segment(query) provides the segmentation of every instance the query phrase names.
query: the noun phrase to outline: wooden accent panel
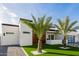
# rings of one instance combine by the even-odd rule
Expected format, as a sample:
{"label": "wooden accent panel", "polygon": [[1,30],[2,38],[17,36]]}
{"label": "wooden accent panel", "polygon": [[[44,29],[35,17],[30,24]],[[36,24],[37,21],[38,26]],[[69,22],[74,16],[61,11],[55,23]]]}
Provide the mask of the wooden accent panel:
{"label": "wooden accent panel", "polygon": [[[38,38],[37,38],[35,33],[34,35],[34,31],[32,35],[33,40],[33,44],[37,44],[38,42]],[[42,38],[42,43],[44,44],[45,43],[46,35],[44,34]]]}

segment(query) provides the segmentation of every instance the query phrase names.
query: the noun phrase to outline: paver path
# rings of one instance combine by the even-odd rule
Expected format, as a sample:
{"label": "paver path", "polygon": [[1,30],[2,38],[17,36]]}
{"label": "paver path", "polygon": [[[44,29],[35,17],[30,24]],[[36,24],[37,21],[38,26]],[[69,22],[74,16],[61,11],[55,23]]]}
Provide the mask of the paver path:
{"label": "paver path", "polygon": [[0,56],[25,56],[25,55],[20,46],[0,46]]}

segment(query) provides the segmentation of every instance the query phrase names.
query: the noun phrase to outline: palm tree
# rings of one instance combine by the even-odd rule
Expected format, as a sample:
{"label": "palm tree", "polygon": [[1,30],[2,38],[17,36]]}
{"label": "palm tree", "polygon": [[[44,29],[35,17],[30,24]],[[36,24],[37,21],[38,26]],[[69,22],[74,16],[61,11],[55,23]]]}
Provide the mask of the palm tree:
{"label": "palm tree", "polygon": [[58,19],[58,25],[56,25],[56,26],[59,31],[59,33],[60,33],[64,35],[64,39],[63,41],[64,49],[66,47],[66,43],[67,35],[68,32],[74,31],[76,26],[73,26],[78,22],[76,21],[70,22],[70,20],[68,16],[64,19],[66,20],[62,20]]}
{"label": "palm tree", "polygon": [[41,17],[36,20],[36,19],[32,14],[33,22],[26,21],[29,19],[26,19],[20,18],[22,23],[23,23],[29,26],[33,31],[36,35],[38,39],[38,45],[37,49],[38,53],[42,53],[42,41],[41,43],[43,35],[46,33],[46,30],[47,32],[52,25],[51,21],[52,17],[47,17],[46,19],[46,16]]}

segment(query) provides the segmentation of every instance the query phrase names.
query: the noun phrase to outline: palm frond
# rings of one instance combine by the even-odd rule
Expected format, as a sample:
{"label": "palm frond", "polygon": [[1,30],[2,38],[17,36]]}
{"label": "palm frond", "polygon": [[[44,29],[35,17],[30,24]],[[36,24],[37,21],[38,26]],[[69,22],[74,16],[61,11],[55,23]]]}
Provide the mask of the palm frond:
{"label": "palm frond", "polygon": [[68,33],[66,32],[73,31],[74,31],[75,26],[74,25],[78,22],[76,21],[75,21],[71,23],[70,24],[70,20],[68,16],[67,16],[64,21],[58,20],[58,25],[56,27],[58,28],[59,32],[65,35]]}
{"label": "palm frond", "polygon": [[38,22],[36,19],[32,14],[33,22],[30,22],[25,19],[22,19],[21,17],[21,22],[29,26],[34,32],[38,38],[39,39],[44,35],[42,34],[46,34],[44,33],[52,26],[51,19],[53,18],[49,17],[46,18],[46,16],[41,16],[43,17],[38,18]]}
{"label": "palm frond", "polygon": [[35,24],[36,23],[37,24],[36,18],[32,15],[32,18]]}
{"label": "palm frond", "polygon": [[48,28],[52,27],[52,22],[51,21],[52,17],[48,17],[45,22],[44,24],[45,30],[50,29]]}
{"label": "palm frond", "polygon": [[63,30],[64,29],[64,25],[63,20],[62,22],[59,18],[58,21],[58,23],[61,29]]}
{"label": "palm frond", "polygon": [[78,21],[75,21],[73,22],[69,25],[68,30],[72,28],[77,22]]}
{"label": "palm frond", "polygon": [[35,30],[36,30],[35,26],[34,26],[33,22],[29,22],[28,19],[26,19],[20,18],[20,19],[22,23],[27,25],[31,28]]}

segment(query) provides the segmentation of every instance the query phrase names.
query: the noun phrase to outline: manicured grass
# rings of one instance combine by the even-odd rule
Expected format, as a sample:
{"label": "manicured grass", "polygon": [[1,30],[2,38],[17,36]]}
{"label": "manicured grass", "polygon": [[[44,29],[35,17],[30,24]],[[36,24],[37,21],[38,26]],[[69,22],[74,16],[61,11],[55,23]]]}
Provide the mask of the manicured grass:
{"label": "manicured grass", "polygon": [[[36,56],[79,56],[79,48],[75,47],[70,47],[70,49],[62,49],[58,48],[63,46],[62,45],[44,45],[44,50],[48,52],[47,53],[38,55]],[[31,51],[35,51],[37,47],[37,45],[31,45],[33,46],[29,46],[23,47],[25,51],[26,51],[29,56],[34,56],[31,52]]]}

